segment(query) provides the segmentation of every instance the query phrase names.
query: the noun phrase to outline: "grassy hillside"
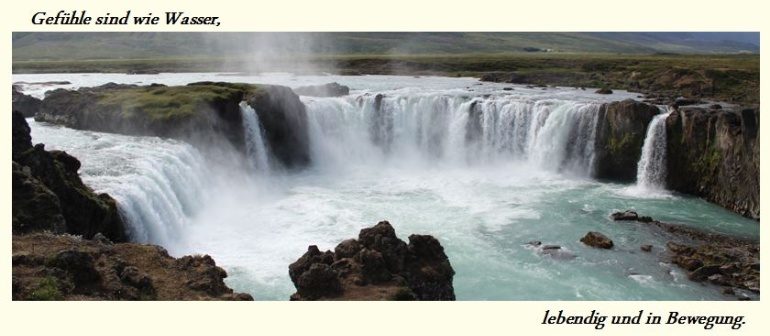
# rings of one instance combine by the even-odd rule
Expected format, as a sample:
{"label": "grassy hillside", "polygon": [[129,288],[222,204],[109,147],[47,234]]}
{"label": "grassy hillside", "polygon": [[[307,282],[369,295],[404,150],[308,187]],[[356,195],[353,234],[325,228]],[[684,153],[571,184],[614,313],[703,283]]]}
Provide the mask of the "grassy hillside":
{"label": "grassy hillside", "polygon": [[235,33],[151,32],[113,33],[84,32],[80,33],[52,32],[40,32],[30,33],[18,32],[13,34],[13,61],[35,60],[126,59],[146,58],[237,57],[258,54],[309,54],[313,55],[384,54],[479,54],[533,52],[568,53],[610,53],[633,54],[672,53],[696,54],[749,52],[758,53],[758,33],[754,44],[745,41],[754,39],[752,33],[735,34],[719,33],[643,33],[635,32],[613,33],[549,32],[436,32],[412,33],[405,32],[359,33]]}

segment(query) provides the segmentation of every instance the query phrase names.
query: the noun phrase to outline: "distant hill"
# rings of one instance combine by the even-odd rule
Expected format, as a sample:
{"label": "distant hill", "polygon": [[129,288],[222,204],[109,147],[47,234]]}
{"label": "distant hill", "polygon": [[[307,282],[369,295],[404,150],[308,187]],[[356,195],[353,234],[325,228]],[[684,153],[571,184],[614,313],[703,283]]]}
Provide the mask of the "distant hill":
{"label": "distant hill", "polygon": [[452,54],[540,52],[636,54],[671,53],[695,54],[730,53],[759,53],[759,33],[745,32],[423,32],[419,33],[401,32],[279,33],[219,33],[163,32],[101,33],[95,32],[17,32],[12,34],[13,61],[32,60],[158,58],[224,57],[242,57],[257,54],[310,54],[314,55],[365,54]]}

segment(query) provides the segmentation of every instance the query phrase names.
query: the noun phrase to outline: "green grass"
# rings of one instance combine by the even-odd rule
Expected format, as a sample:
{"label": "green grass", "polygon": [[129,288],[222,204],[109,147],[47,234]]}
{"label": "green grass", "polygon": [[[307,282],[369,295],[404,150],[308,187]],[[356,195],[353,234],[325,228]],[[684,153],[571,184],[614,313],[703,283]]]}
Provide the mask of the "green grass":
{"label": "green grass", "polygon": [[147,118],[152,121],[191,118],[214,102],[228,100],[232,97],[247,94],[257,89],[254,85],[242,84],[235,84],[215,85],[211,84],[203,84],[183,86],[159,87],[142,87],[114,90],[105,90],[100,93],[99,105],[111,107],[113,111],[118,111],[123,118]]}
{"label": "green grass", "polygon": [[31,293],[29,298],[30,300],[45,301],[59,301],[64,299],[64,296],[58,286],[57,281],[55,277],[49,275],[43,278],[38,285],[38,288]]}

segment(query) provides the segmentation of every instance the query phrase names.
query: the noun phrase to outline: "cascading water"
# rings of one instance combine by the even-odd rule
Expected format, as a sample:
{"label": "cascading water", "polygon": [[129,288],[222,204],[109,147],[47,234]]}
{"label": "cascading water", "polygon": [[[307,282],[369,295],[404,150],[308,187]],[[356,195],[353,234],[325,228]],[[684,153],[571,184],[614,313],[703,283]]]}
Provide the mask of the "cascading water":
{"label": "cascading water", "polygon": [[396,160],[425,163],[432,162],[451,164],[475,165],[486,162],[519,160],[551,171],[566,171],[585,176],[591,173],[594,156],[594,142],[600,104],[557,100],[529,101],[507,97],[479,98],[470,99],[462,96],[424,95],[381,97],[367,95],[356,98],[306,99],[315,162],[325,165],[343,165]]}
{"label": "cascading water", "polygon": [[655,116],[649,125],[643,146],[640,160],[638,164],[637,173],[637,188],[644,190],[661,190],[665,188],[666,170],[666,126],[665,121],[671,112],[667,112]]}
{"label": "cascading water", "polygon": [[257,171],[266,174],[270,172],[269,151],[264,141],[261,128],[258,117],[254,109],[245,102],[240,102],[240,109],[243,121],[244,133],[244,137],[247,153],[247,159],[250,166]]}
{"label": "cascading water", "polygon": [[[454,287],[458,300],[729,300],[717,288],[688,280],[686,272],[661,260],[658,253],[629,253],[642,244],[663,247],[671,237],[634,225],[620,225],[607,219],[612,210],[634,209],[657,220],[700,226],[708,230],[756,238],[760,236],[757,223],[695,198],[647,192],[629,194],[625,185],[589,180],[599,108],[604,101],[633,99],[636,95],[617,91],[611,96],[563,88],[533,89],[516,86],[515,90],[502,91],[510,84],[481,84],[469,78],[357,76],[322,76],[316,81],[337,81],[356,89],[353,96],[330,98],[301,97],[306,106],[312,166],[300,172],[272,171],[269,179],[253,172],[270,164],[271,155],[257,137],[260,121],[249,107],[241,106],[250,168],[207,156],[219,148],[202,148],[206,156],[182,142],[151,137],[132,137],[68,129],[29,120],[34,142],[45,143],[47,149],[64,149],[82,161],[80,173],[87,185],[115,197],[130,228],[132,241],[162,244],[172,255],[209,254],[228,272],[227,285],[236,290],[250,293],[258,300],[286,300],[295,290],[285,268],[315,244],[324,251],[384,218],[390,221],[403,241],[411,234],[429,234],[439,239],[455,270]],[[118,74],[67,74],[65,79],[82,86],[136,82],[138,77]],[[148,74],[145,83],[179,84],[222,79],[214,74]],[[600,231],[614,240],[617,248],[601,251],[578,242],[587,231]],[[284,76],[276,83],[263,76],[227,77],[236,82],[307,85],[306,76]],[[556,245],[577,258],[558,259],[526,244],[534,240]],[[49,82],[53,75],[14,75],[14,81]],[[662,127],[662,116],[654,128]]]}
{"label": "cascading water", "polygon": [[152,137],[134,137],[103,133],[79,131],[60,127],[42,127],[32,119],[26,119],[32,130],[33,142],[46,144],[48,149],[64,150],[82,160],[80,174],[85,183],[99,193],[106,192],[116,199],[121,216],[127,224],[129,238],[134,242],[159,244],[171,248],[180,241],[191,218],[205,201],[208,188],[207,183],[208,169],[200,152],[186,143]]}

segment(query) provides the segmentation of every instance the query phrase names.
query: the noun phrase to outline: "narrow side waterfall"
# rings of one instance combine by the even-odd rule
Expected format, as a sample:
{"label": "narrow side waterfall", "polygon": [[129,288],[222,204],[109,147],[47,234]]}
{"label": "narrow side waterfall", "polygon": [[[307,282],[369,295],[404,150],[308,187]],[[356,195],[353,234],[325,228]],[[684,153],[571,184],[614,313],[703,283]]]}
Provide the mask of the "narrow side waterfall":
{"label": "narrow side waterfall", "polygon": [[592,172],[594,157],[594,144],[600,104],[551,99],[534,101],[509,97],[473,98],[454,95],[433,94],[401,96],[366,95],[355,98],[304,98],[308,109],[309,127],[314,162],[322,166],[340,167],[349,164],[381,164],[386,161],[410,164],[478,165],[504,161],[519,161],[541,169],[587,176]]}
{"label": "narrow side waterfall", "polygon": [[643,190],[660,190],[665,188],[666,170],[666,132],[665,121],[671,112],[667,112],[654,117],[649,126],[647,132],[643,146],[640,160],[638,164],[637,175],[637,187]]}
{"label": "narrow side waterfall", "polygon": [[247,153],[247,161],[252,168],[258,171],[267,174],[270,170],[269,153],[263,137],[261,128],[258,117],[254,109],[244,102],[240,102],[240,109],[243,121],[244,133],[244,137]]}
{"label": "narrow side waterfall", "polygon": [[158,244],[167,247],[173,247],[181,240],[192,216],[205,204],[208,193],[210,176],[204,158],[198,150],[183,142],[153,137],[135,137],[104,133],[81,131],[60,127],[42,125],[31,119],[27,119],[32,131],[33,142],[46,144],[47,149],[63,150],[80,159],[82,165],[79,172],[84,182],[98,193],[106,192],[116,199],[120,213],[126,223],[131,242]]}

